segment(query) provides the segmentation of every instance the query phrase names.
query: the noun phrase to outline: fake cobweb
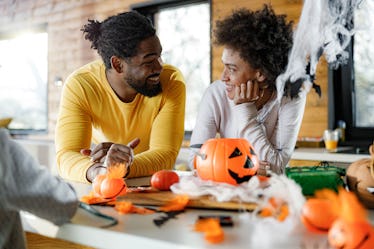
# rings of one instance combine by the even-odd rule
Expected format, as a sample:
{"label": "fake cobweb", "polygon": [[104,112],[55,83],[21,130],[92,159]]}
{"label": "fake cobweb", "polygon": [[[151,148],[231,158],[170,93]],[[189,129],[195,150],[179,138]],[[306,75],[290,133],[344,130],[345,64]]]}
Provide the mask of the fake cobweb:
{"label": "fake cobweb", "polygon": [[[301,188],[297,183],[283,175],[274,174],[270,172],[270,176],[267,181],[261,180],[258,176],[254,176],[248,181],[236,186],[228,184],[204,180],[195,175],[181,175],[179,182],[171,186],[171,192],[178,194],[187,194],[191,199],[206,196],[218,202],[237,202],[239,207],[239,217],[240,229],[248,229],[248,236],[254,238],[249,240],[252,244],[253,248],[270,248],[275,245],[279,246],[288,243],[288,236],[297,235],[301,240],[305,234],[305,229],[302,224],[300,218],[301,210],[305,202],[305,198],[302,193]],[[259,214],[263,208],[269,206],[269,200],[274,197],[287,203],[289,213],[285,221],[280,221],[275,217],[261,217]],[[240,209],[240,203],[255,203],[255,209],[251,211],[244,209]],[[300,241],[294,241],[300,245]]]}
{"label": "fake cobweb", "polygon": [[234,185],[207,180],[203,180],[199,177],[195,175],[181,175],[178,183],[171,185],[171,191],[177,194],[186,194],[193,198],[204,196],[209,196],[218,202],[227,202],[248,203],[256,203],[259,209],[267,205],[270,198],[275,197],[288,203],[290,211],[293,213],[299,213],[304,202],[305,202],[305,198],[302,194],[301,187],[292,180],[283,175],[271,174],[267,181],[262,180],[258,177],[254,176],[247,182],[242,183],[238,185]]}
{"label": "fake cobweb", "polygon": [[330,67],[335,68],[347,62],[349,54],[346,50],[351,38],[357,29],[362,27],[353,27],[354,10],[360,7],[361,3],[366,0],[304,0],[301,16],[294,33],[293,40],[293,45],[290,52],[288,65],[285,72],[278,76],[276,83],[279,102],[283,95],[286,84],[302,83],[302,87],[308,92],[313,84],[318,62],[321,56],[324,56]]}

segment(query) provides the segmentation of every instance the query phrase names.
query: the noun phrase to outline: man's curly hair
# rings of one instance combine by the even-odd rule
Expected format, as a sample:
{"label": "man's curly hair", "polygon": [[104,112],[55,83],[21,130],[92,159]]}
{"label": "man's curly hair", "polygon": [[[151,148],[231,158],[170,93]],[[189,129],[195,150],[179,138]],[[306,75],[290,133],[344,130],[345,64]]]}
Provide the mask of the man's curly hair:
{"label": "man's curly hair", "polygon": [[149,19],[134,10],[129,12],[126,12],[110,17],[102,22],[94,20],[88,20],[88,22],[81,30],[85,35],[85,39],[91,41],[91,48],[96,49],[103,60],[106,68],[111,68],[110,58],[114,55],[124,59],[127,59],[136,55],[139,43],[145,39],[155,35],[156,31]]}
{"label": "man's curly hair", "polygon": [[215,38],[215,44],[219,45],[223,45],[238,51],[242,59],[255,69],[259,69],[267,78],[267,83],[274,85],[277,76],[285,71],[288,61],[288,55],[292,45],[292,29],[293,21],[287,22],[285,15],[276,15],[271,7],[265,4],[261,10],[253,11],[246,9],[241,9],[234,11],[231,15],[224,19],[216,22],[216,28],[214,32]]}

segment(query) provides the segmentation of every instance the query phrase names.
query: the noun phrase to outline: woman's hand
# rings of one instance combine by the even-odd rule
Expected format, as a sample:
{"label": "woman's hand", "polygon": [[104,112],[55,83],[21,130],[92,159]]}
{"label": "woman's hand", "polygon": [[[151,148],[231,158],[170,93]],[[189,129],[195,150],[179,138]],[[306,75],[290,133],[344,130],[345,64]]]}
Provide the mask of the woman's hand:
{"label": "woman's hand", "polygon": [[234,98],[233,100],[235,104],[239,104],[249,102],[254,102],[258,100],[261,96],[260,95],[260,90],[258,82],[249,80],[247,83],[243,83],[238,86],[235,86],[235,93]]}
{"label": "woman's hand", "polygon": [[266,161],[259,161],[259,167],[257,173],[259,175],[264,176],[268,176],[268,175],[270,168],[270,163]]}

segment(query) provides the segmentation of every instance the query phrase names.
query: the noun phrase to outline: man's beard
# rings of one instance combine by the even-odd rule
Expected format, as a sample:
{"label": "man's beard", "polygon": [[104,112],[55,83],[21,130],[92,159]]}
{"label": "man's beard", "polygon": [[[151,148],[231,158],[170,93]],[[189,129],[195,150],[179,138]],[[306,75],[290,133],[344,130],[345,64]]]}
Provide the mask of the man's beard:
{"label": "man's beard", "polygon": [[[132,78],[127,78],[126,80],[131,87],[139,93],[145,96],[149,97],[153,97],[157,95],[162,92],[162,88],[160,83],[156,85],[153,85],[152,88],[148,88],[147,85],[147,78],[144,83],[143,83]],[[152,77],[151,75],[150,77]]]}

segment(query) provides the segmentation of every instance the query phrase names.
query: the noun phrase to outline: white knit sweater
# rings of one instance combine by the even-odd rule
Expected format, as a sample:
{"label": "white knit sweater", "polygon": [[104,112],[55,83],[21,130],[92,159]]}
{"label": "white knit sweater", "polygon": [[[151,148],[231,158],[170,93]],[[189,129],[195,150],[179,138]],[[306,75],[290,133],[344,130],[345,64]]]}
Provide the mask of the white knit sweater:
{"label": "white knit sweater", "polygon": [[[307,91],[302,89],[297,98],[291,99],[283,96],[279,104],[275,94],[258,112],[254,103],[246,103],[235,105],[233,101],[228,98],[225,91],[225,84],[221,81],[214,81],[207,89],[201,101],[195,127],[192,133],[190,144],[202,144],[208,139],[216,137],[217,133],[224,138],[245,138],[251,143],[260,159],[269,163],[272,171],[279,174],[283,173],[286,166],[293,152],[302,120],[305,107]],[[191,153],[190,160],[190,168],[192,164],[193,153]]]}

